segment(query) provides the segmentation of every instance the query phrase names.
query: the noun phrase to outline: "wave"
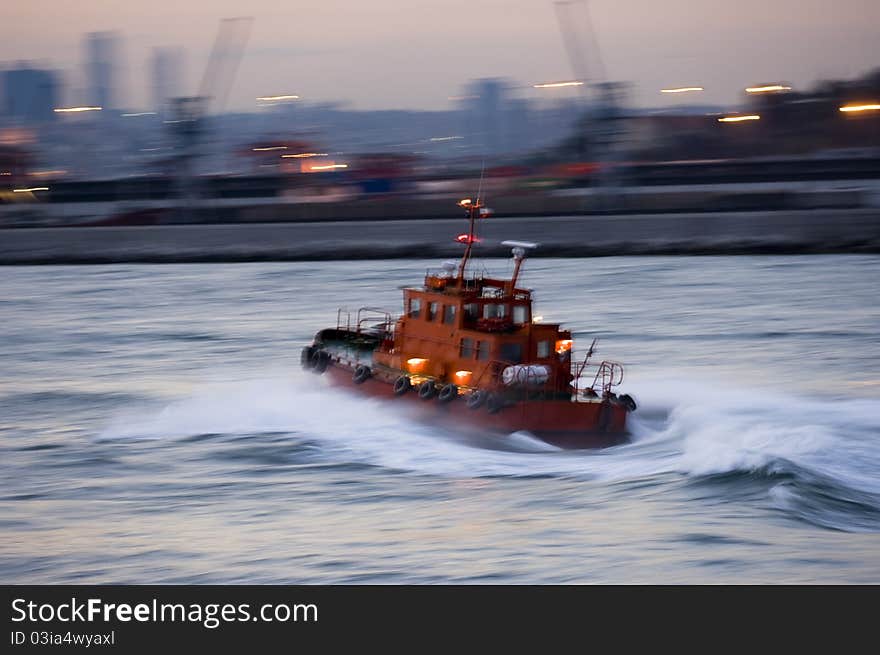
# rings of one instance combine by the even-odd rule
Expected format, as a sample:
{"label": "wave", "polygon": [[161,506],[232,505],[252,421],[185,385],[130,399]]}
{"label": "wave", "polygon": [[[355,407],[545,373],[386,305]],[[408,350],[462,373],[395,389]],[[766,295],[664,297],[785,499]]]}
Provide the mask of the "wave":
{"label": "wave", "polygon": [[[118,416],[97,439],[182,439],[210,435],[284,435],[310,444],[310,458],[327,464],[371,466],[408,474],[467,478],[544,476],[614,482],[669,475],[711,483],[728,474],[743,474],[743,484],[757,476],[765,481],[764,490],[773,507],[830,528],[880,530],[880,448],[880,401],[822,396],[802,397],[728,386],[715,381],[685,381],[674,377],[628,386],[641,407],[631,418],[632,443],[596,451],[561,451],[525,433],[482,440],[462,437],[414,421],[403,410],[390,410],[388,401],[367,399],[327,387],[324,380],[301,372],[288,376],[247,380],[235,379],[210,383],[152,413],[132,413]],[[856,521],[839,507],[868,508]],[[830,511],[828,502],[839,502]]]}

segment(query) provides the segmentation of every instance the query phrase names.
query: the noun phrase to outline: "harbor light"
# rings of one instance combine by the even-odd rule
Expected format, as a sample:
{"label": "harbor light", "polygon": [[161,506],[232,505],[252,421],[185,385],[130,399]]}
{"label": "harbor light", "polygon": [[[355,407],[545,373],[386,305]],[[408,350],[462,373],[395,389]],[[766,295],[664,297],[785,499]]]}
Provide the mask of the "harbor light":
{"label": "harbor light", "polygon": [[539,89],[546,88],[558,88],[565,87],[580,86],[585,85],[583,81],[574,80],[570,81],[553,82],[534,84],[533,88]]}
{"label": "harbor light", "polygon": [[311,171],[320,171],[340,169],[344,169],[348,168],[348,164],[329,164],[327,165],[315,165],[310,168]]}
{"label": "harbor light", "polygon": [[104,109],[99,106],[76,106],[78,107],[58,108],[52,109],[56,113],[75,113],[97,111],[101,111]]}
{"label": "harbor light", "polygon": [[460,386],[467,386],[470,384],[472,376],[472,371],[466,370],[460,370],[456,371],[454,375],[456,383]]}
{"label": "harbor light", "polygon": [[774,92],[787,91],[792,90],[790,86],[781,85],[777,84],[767,85],[753,87],[749,87],[745,89],[746,92],[752,94]]}
{"label": "harbor light", "polygon": [[671,94],[683,93],[694,92],[699,92],[704,91],[704,87],[694,86],[692,87],[681,87],[673,88],[661,89],[660,93]]}
{"label": "harbor light", "polygon": [[717,122],[726,123],[733,123],[747,121],[751,121],[760,120],[760,115],[754,115],[731,116],[719,118]]}
{"label": "harbor light", "polygon": [[859,112],[876,111],[880,110],[880,103],[872,103],[868,104],[852,104],[843,106],[839,108],[839,112],[854,113]]}

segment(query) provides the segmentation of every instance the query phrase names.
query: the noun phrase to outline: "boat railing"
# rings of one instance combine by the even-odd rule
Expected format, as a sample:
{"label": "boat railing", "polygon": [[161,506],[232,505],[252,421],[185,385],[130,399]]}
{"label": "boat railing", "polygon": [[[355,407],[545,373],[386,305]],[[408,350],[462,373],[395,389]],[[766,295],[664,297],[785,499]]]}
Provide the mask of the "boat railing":
{"label": "boat railing", "polygon": [[351,311],[343,307],[337,309],[337,322],[336,327],[337,331],[343,330],[351,331]]}
{"label": "boat railing", "polygon": [[622,364],[612,361],[607,360],[600,362],[592,384],[590,388],[594,390],[601,389],[603,398],[610,395],[612,388],[621,384],[624,377],[624,370]]}
{"label": "boat railing", "polygon": [[367,334],[379,336],[384,340],[388,340],[392,337],[394,324],[391,313],[386,310],[380,308],[366,307],[361,307],[357,314],[356,333],[361,334]]}

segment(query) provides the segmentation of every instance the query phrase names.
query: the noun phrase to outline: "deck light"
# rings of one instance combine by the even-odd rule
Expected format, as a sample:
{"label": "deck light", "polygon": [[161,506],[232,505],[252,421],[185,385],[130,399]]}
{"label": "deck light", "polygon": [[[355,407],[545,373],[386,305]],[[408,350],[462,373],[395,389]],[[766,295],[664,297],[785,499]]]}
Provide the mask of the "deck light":
{"label": "deck light", "polygon": [[411,358],[407,360],[407,366],[408,370],[411,374],[415,374],[422,373],[428,360],[429,359],[423,358]]}
{"label": "deck light", "polygon": [[562,354],[572,349],[573,340],[569,339],[564,340],[557,340],[555,345],[555,349],[557,354]]}

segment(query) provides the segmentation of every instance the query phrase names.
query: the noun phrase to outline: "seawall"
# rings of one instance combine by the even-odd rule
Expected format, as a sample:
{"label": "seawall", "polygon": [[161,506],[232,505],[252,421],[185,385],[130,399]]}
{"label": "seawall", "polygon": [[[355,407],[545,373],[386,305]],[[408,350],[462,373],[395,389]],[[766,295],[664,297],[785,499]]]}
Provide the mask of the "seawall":
{"label": "seawall", "polygon": [[[14,228],[0,230],[0,264],[61,264],[189,262],[454,257],[462,251],[454,237],[466,230],[466,219],[426,219],[313,222],[88,227]],[[495,217],[479,221],[480,256],[506,256],[510,249],[500,243],[505,239],[539,242],[540,247],[533,255],[582,257],[615,255],[811,253],[880,253],[880,208],[785,211],[520,217]]]}

